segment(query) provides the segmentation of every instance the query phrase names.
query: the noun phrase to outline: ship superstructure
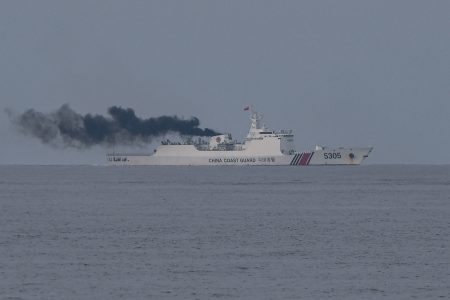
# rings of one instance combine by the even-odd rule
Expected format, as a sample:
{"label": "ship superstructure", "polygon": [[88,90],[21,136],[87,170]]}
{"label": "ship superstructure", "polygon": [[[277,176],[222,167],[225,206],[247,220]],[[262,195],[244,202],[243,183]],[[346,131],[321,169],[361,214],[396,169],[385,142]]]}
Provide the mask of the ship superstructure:
{"label": "ship superstructure", "polygon": [[294,144],[294,136],[292,130],[271,131],[262,122],[263,116],[249,107],[251,124],[245,141],[241,143],[233,140],[230,134],[223,134],[210,137],[209,140],[201,139],[189,139],[182,143],[173,143],[168,140],[162,141],[152,155],[120,154],[114,153],[106,155],[108,163],[114,165],[293,165],[297,166],[316,165],[358,165],[372,152],[372,147],[352,148],[329,148],[317,145],[314,151],[306,152],[296,152]]}

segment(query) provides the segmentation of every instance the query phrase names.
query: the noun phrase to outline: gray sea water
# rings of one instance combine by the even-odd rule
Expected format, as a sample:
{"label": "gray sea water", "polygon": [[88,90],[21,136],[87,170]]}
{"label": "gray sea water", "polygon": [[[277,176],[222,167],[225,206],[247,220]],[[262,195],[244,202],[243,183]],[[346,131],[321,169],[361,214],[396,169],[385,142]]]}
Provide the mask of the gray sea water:
{"label": "gray sea water", "polygon": [[0,299],[380,299],[450,299],[450,166],[367,166],[353,167],[106,167],[84,166],[0,166]]}

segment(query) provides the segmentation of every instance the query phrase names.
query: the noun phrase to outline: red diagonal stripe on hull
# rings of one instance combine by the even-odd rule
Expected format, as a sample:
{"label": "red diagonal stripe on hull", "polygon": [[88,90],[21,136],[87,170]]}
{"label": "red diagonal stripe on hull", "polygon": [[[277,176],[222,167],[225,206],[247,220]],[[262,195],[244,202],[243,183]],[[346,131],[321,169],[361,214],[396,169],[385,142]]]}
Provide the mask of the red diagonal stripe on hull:
{"label": "red diagonal stripe on hull", "polygon": [[307,165],[309,159],[311,155],[311,153],[303,153],[302,157],[299,163],[301,165]]}
{"label": "red diagonal stripe on hull", "polygon": [[307,162],[307,165],[309,165],[312,157],[313,157],[314,153],[313,151],[310,155],[310,156]]}

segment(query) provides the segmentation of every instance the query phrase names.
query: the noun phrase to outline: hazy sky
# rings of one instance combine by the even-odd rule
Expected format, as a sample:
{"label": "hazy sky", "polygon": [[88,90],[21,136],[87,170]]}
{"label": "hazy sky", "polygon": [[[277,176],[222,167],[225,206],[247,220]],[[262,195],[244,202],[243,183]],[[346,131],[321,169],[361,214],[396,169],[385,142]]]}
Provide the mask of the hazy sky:
{"label": "hazy sky", "polygon": [[292,128],[296,135],[297,150],[311,150],[315,144],[342,146],[375,146],[368,163],[450,163],[450,1],[360,1],[129,1],[30,1],[2,0],[0,6],[0,164],[19,163],[45,164],[49,163],[104,164],[107,150],[100,147],[85,151],[52,149],[31,138],[16,134],[2,109],[7,108],[20,112],[28,108],[49,112],[66,103],[81,113],[106,113],[108,106],[117,105],[135,108],[138,115],[144,117],[165,114],[199,117],[203,126],[231,133],[240,140],[245,136],[249,125],[248,115],[241,110],[244,105],[252,104],[265,115],[266,124],[273,129]]}

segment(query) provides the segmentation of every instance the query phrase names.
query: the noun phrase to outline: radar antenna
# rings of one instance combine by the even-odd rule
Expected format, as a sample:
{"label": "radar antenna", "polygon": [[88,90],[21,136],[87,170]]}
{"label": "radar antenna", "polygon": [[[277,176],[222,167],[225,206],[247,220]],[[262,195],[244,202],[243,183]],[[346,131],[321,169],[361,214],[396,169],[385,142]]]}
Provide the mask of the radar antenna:
{"label": "radar antenna", "polygon": [[261,131],[265,131],[267,130],[265,125],[263,123],[262,125],[263,115],[259,113],[254,109],[252,105],[244,107],[246,108],[243,109],[250,112],[250,116],[251,124],[249,132],[247,137],[249,138],[254,137],[257,133],[258,135]]}

